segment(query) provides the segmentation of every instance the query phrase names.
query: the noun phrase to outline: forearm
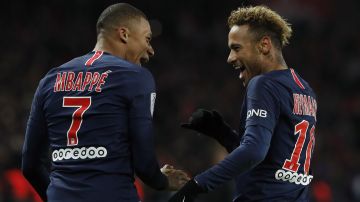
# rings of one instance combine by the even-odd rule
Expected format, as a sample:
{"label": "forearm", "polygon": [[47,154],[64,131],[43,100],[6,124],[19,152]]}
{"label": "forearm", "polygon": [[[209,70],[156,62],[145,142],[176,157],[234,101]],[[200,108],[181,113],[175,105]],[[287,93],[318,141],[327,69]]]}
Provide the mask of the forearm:
{"label": "forearm", "polygon": [[28,120],[22,152],[22,166],[21,166],[23,174],[44,201],[47,201],[46,191],[48,186],[50,182],[48,165],[49,159],[48,154],[49,146],[47,132],[47,124],[44,116],[41,89],[42,80],[39,85],[35,93],[31,108],[30,115]]}
{"label": "forearm", "polygon": [[246,130],[243,142],[221,162],[204,172],[196,176],[195,179],[204,190],[212,190],[224,183],[232,179],[236,176],[241,174],[253,168],[261,162],[265,157],[267,153],[270,143],[271,139],[271,132],[267,129],[263,127],[259,126],[249,126]]}
{"label": "forearm", "polygon": [[151,187],[157,190],[163,190],[167,188],[168,188],[168,180],[166,176],[161,172],[156,158],[149,158],[149,154],[147,154],[147,157],[141,157],[137,159],[139,160],[134,161],[135,172],[138,177],[146,184]]}
{"label": "forearm", "polygon": [[166,176],[161,172],[156,156],[155,152],[151,120],[145,118],[141,118],[132,121],[131,126],[132,130],[131,134],[132,138],[131,143],[132,145],[133,163],[136,175],[146,184],[155,189],[160,190],[168,188],[168,181]]}
{"label": "forearm", "polygon": [[27,157],[27,154],[23,154],[22,164],[21,168],[24,176],[34,188],[42,199],[43,201],[47,201],[47,197],[46,194],[47,188],[50,182],[49,177],[49,172],[45,164],[31,160],[31,158]]}

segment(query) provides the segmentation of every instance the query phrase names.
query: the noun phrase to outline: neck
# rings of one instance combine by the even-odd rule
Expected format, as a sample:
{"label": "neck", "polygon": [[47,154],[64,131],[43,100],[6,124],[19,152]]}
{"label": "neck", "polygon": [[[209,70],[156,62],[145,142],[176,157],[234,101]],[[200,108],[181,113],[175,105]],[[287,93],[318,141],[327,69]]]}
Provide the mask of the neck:
{"label": "neck", "polygon": [[264,67],[264,72],[268,72],[276,70],[281,70],[288,69],[288,67],[283,57],[281,52],[277,54],[274,54],[270,59],[265,62]]}
{"label": "neck", "polygon": [[121,44],[117,44],[120,42],[115,41],[113,38],[102,35],[104,34],[99,34],[99,36],[97,38],[97,42],[95,46],[94,51],[103,51],[109,53],[113,55],[121,58],[125,58],[125,49]]}

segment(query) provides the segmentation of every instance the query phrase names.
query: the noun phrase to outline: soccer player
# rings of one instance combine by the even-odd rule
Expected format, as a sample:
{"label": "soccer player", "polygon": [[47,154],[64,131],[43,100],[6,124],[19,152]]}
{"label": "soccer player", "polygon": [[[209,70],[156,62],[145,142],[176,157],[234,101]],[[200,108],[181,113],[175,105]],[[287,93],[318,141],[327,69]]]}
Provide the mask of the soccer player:
{"label": "soccer player", "polygon": [[287,44],[292,32],[290,25],[280,16],[269,8],[262,6],[240,8],[232,12],[228,19],[230,30],[228,36],[228,44],[230,51],[228,62],[236,69],[240,70],[240,78],[246,87],[246,92],[242,107],[240,126],[238,133],[231,129],[218,112],[198,109],[183,127],[191,129],[214,138],[227,149],[230,154],[221,162],[202,173],[197,175],[191,180],[170,199],[171,202],[188,202],[193,201],[197,194],[213,190],[228,180],[235,179],[236,187],[235,202],[246,201],[309,201],[309,184],[313,177],[310,164],[315,142],[315,131],[317,106],[315,94],[309,84],[298,75],[293,68],[288,68],[282,54],[282,48]]}
{"label": "soccer player", "polygon": [[[154,150],[152,118],[155,99],[155,85],[151,73],[140,65],[146,62],[155,54],[150,42],[152,33],[147,18],[143,12],[128,4],[121,3],[110,6],[103,11],[97,22],[97,41],[94,51],[70,61],[49,71],[45,77],[41,80],[35,94],[27,126],[23,149],[22,166],[23,174],[34,187],[44,201],[72,202],[76,201],[97,202],[117,201],[122,202],[140,202],[134,183],[134,173],[146,184],[155,189],[160,190],[168,189],[172,190],[180,188],[188,179],[185,173],[170,166],[165,166],[160,170]],[[51,171],[49,172],[46,165],[48,158],[49,148],[51,155]]]}

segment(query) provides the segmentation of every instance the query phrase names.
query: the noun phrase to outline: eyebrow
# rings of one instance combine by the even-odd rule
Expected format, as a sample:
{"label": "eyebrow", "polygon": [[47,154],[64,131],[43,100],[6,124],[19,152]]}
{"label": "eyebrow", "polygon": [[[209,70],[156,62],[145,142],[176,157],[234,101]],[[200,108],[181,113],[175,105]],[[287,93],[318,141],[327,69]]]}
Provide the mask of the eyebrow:
{"label": "eyebrow", "polygon": [[234,43],[236,44],[233,43],[229,45],[230,50],[231,49],[235,49],[237,47],[242,47],[242,45],[238,44]]}

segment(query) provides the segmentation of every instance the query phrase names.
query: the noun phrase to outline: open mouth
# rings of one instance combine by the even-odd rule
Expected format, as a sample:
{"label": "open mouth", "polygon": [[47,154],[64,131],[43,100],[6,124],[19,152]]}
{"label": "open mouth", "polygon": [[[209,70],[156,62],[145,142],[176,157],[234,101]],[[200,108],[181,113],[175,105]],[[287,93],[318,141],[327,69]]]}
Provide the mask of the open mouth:
{"label": "open mouth", "polygon": [[240,64],[238,65],[234,65],[234,67],[236,70],[240,70],[240,74],[241,73],[246,69],[245,65]]}
{"label": "open mouth", "polygon": [[241,65],[237,65],[233,67],[237,70],[239,69],[241,73],[242,72],[245,70],[245,66],[240,64]]}
{"label": "open mouth", "polygon": [[242,80],[244,80],[244,72],[246,68],[245,65],[239,64],[235,65],[234,64],[234,68],[237,70],[240,70],[239,78]]}

